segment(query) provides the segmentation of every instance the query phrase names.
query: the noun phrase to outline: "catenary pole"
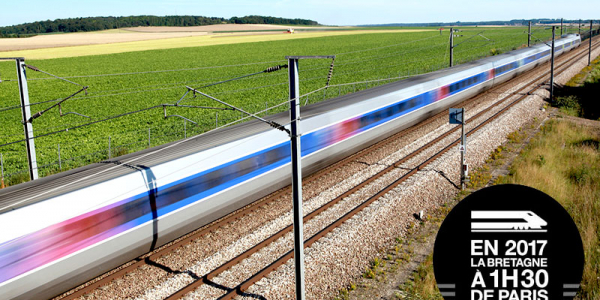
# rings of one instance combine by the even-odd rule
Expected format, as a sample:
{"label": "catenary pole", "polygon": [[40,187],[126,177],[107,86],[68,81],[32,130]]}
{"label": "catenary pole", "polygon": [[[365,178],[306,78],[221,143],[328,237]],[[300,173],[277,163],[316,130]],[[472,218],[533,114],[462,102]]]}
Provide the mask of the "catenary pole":
{"label": "catenary pole", "polygon": [[552,104],[554,100],[553,96],[554,86],[554,63],[555,35],[555,26],[552,26],[552,35],[551,54],[551,67],[550,86],[550,101]]}
{"label": "catenary pole", "polygon": [[450,28],[450,59],[449,66],[452,67],[453,65],[453,47],[454,49],[453,40],[453,35],[454,31],[453,28]]}
{"label": "catenary pole", "polygon": [[16,58],[16,64],[18,80],[22,114],[25,138],[26,142],[25,141],[26,146],[30,179],[34,180],[38,178],[38,173],[33,128],[32,123],[26,121],[30,119],[31,115],[26,74],[24,58]]}
{"label": "catenary pole", "polygon": [[60,144],[58,144],[58,151],[57,149],[58,156],[59,168],[61,172],[62,170],[61,156],[60,151]]}
{"label": "catenary pole", "polygon": [[299,58],[288,58],[289,88],[291,130],[290,134],[291,142],[292,178],[293,201],[294,248],[296,299],[305,299],[304,270],[304,252],[303,223],[302,200],[301,151],[299,128],[300,102],[298,98],[300,94],[299,89],[298,66]]}
{"label": "catenary pole", "polygon": [[560,32],[561,38],[563,34],[563,18],[561,18]]}
{"label": "catenary pole", "polygon": [[593,20],[590,20],[589,43],[588,60],[588,66],[592,65],[591,64],[591,58],[592,40],[592,30]]}
{"label": "catenary pole", "polygon": [[292,172],[293,216],[294,240],[295,287],[296,300],[305,300],[304,265],[304,248],[303,225],[302,198],[301,147],[300,118],[300,100],[298,63],[300,59],[325,59],[323,58],[335,59],[335,55],[329,56],[287,56],[288,62],[289,86],[290,112],[290,136],[291,150]]}
{"label": "catenary pole", "polygon": [[527,47],[530,47],[531,39],[531,21],[529,21],[528,26],[528,40]]}

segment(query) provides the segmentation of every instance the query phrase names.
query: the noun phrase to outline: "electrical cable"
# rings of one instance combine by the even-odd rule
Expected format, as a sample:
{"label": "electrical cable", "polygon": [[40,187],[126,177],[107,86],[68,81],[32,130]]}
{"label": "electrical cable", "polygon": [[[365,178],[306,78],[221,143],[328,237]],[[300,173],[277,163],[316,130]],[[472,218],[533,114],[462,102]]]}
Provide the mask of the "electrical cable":
{"label": "electrical cable", "polygon": [[87,89],[87,87],[77,83],[71,81],[53,74],[46,72],[34,66],[25,64],[25,67],[34,71],[43,73],[53,77],[57,79],[62,80],[69,83],[83,87],[85,89]]}

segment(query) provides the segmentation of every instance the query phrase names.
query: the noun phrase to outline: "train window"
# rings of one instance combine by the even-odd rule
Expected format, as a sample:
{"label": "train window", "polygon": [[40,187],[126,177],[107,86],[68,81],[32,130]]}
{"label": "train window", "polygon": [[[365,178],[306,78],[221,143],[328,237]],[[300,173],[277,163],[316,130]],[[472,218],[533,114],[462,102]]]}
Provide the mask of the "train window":
{"label": "train window", "polygon": [[229,181],[237,177],[238,173],[237,166],[238,165],[232,164],[221,168],[222,172],[221,177],[217,180],[215,181],[216,185],[219,185]]}
{"label": "train window", "polygon": [[406,100],[402,102],[399,105],[399,111],[403,112],[404,110],[405,112],[407,104]]}
{"label": "train window", "polygon": [[394,114],[393,109],[393,105],[392,107],[388,107],[385,111],[386,115],[386,117],[389,117],[393,115]]}
{"label": "train window", "polygon": [[205,189],[207,190],[211,188],[215,187],[219,185],[221,180],[223,177],[223,170],[221,169],[217,169],[203,176],[203,182],[205,185]]}
{"label": "train window", "polygon": [[396,104],[392,106],[391,109],[392,114],[395,115],[399,112],[399,104]]}
{"label": "train window", "polygon": [[368,115],[368,124],[372,124],[377,121],[377,113],[375,112],[373,112]]}
{"label": "train window", "polygon": [[415,98],[411,98],[409,101],[409,107],[412,108],[416,106],[416,100]]}
{"label": "train window", "polygon": [[256,167],[257,155],[250,157],[239,162],[236,165],[238,172],[239,176],[247,174],[257,169]]}
{"label": "train window", "polygon": [[362,127],[364,127],[368,125],[368,121],[367,116],[363,115],[360,119],[361,128]]}
{"label": "train window", "polygon": [[378,111],[373,113],[374,117],[374,122],[376,122],[382,119],[382,111],[380,110]]}
{"label": "train window", "polygon": [[422,98],[420,95],[414,98],[415,100],[415,106],[420,106],[422,103]]}
{"label": "train window", "polygon": [[276,148],[268,151],[267,152],[262,154],[261,157],[263,158],[263,162],[262,165],[266,165],[271,164],[275,162],[279,159]]}

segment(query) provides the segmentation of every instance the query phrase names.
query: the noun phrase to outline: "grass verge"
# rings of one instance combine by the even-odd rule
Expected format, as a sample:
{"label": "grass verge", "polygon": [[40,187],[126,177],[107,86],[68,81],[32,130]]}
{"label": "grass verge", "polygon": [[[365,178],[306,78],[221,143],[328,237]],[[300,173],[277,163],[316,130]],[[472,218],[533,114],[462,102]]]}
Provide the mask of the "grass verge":
{"label": "grass verge", "polygon": [[570,116],[581,117],[594,120],[600,120],[600,103],[597,98],[598,91],[600,90],[600,56],[592,61],[591,65],[584,68],[579,74],[575,76],[564,86],[556,89],[556,96],[553,106],[558,107],[561,112]]}
{"label": "grass verge", "polygon": [[[591,127],[577,124],[565,120],[555,119],[542,126],[538,134],[515,159],[510,167],[508,175],[496,178],[492,184],[520,184],[538,189],[548,194],[561,203],[569,213],[577,225],[584,245],[585,263],[581,287],[575,299],[580,300],[589,300],[600,299],[600,126],[596,125]],[[597,100],[596,94],[600,87],[600,58],[597,58],[564,86],[558,90],[556,101],[552,104],[563,114],[591,119],[600,119],[600,104]],[[432,254],[417,269],[413,274],[413,279],[400,286],[401,292],[396,295],[402,299],[427,299],[436,300],[442,298],[435,286],[435,279],[433,275]],[[508,143],[493,150],[485,165],[470,174],[469,190],[476,190],[488,184],[493,178],[491,169],[504,163],[506,153],[518,150],[526,135],[521,129],[508,135]],[[466,194],[462,193],[457,196],[457,200],[461,200]]]}
{"label": "grass verge", "polygon": [[[561,203],[573,218],[580,232],[583,242],[585,254],[585,265],[581,288],[577,295],[577,300],[587,300],[600,299],[600,148],[600,128],[592,129],[563,120],[550,120],[540,128],[540,132],[530,142],[511,164],[508,175],[498,177],[492,184],[503,184],[508,183],[526,185],[540,190],[548,194]],[[399,287],[400,291],[395,295],[400,299],[438,300],[443,298],[436,287],[432,262],[432,254],[413,272],[411,279]],[[519,130],[509,135],[508,144],[492,151],[485,165],[470,174],[469,190],[474,191],[486,185],[492,178],[493,167],[500,165],[508,153],[519,150],[519,145],[523,140],[524,133]],[[460,193],[457,197],[458,202],[469,193]]]}
{"label": "grass verge", "polygon": [[511,167],[510,174],[500,179],[497,183],[511,183],[520,184],[536,188],[550,195],[562,204],[574,220],[580,232],[583,242],[585,254],[585,264],[583,278],[577,299],[585,300],[600,299],[600,283],[598,279],[600,272],[600,155],[599,147],[600,135],[589,128],[561,120],[552,120],[543,126],[540,133],[514,162]]}

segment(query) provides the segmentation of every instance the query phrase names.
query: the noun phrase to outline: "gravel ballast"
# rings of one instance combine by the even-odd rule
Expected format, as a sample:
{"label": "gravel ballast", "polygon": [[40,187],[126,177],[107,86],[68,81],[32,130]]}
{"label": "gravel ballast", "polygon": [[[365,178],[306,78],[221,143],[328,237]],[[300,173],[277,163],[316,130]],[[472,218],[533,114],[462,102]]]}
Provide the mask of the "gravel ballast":
{"label": "gravel ballast", "polygon": [[[439,171],[455,183],[459,182],[459,150],[451,150],[329,234],[305,250],[307,299],[329,299],[364,272],[370,260],[397,238],[404,235],[413,218],[413,213],[423,210],[427,211],[439,206],[455,195],[457,190]],[[272,204],[238,220],[158,260],[156,266],[145,266],[83,298],[92,299],[133,298],[138,299],[164,299],[194,280],[204,275],[292,223],[290,195],[286,195]],[[387,166],[429,142],[454,126],[448,124],[445,115],[395,140],[386,146],[365,156],[359,156],[353,161],[318,179],[304,187],[304,213],[307,214],[382,170]],[[547,97],[547,90],[538,91],[468,138],[467,160],[472,170],[482,164],[493,150],[504,142],[508,133],[513,132],[534,118],[543,117],[543,97]],[[212,279],[213,284],[206,284],[188,295],[186,299],[215,299],[291,249],[293,236],[288,234],[235,266]],[[459,137],[459,130],[423,153],[418,155],[373,183],[350,196],[305,224],[304,237],[308,238],[338,218],[430,156]],[[291,260],[251,287],[246,293],[263,296],[267,299],[294,299],[294,275],[293,260]],[[485,108],[505,94],[516,90],[526,79],[481,96],[465,105],[468,118]],[[555,78],[556,83],[564,83],[588,63],[586,57]],[[507,104],[502,104],[477,120],[489,117]],[[477,125],[479,121],[467,124],[467,131]],[[540,74],[538,72],[523,76],[529,79]],[[256,297],[237,297],[252,299]]]}

